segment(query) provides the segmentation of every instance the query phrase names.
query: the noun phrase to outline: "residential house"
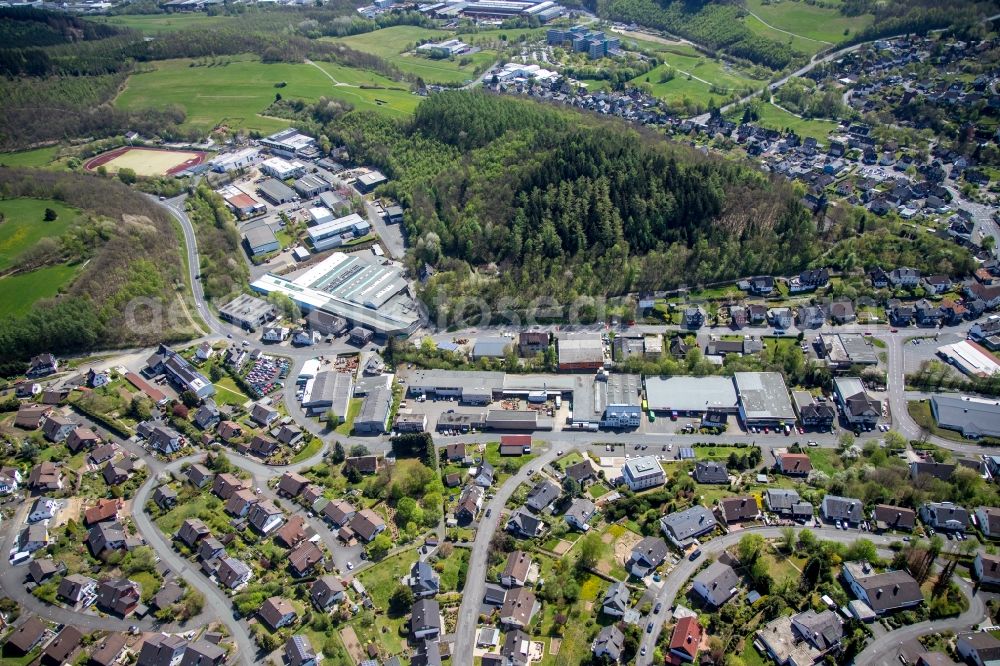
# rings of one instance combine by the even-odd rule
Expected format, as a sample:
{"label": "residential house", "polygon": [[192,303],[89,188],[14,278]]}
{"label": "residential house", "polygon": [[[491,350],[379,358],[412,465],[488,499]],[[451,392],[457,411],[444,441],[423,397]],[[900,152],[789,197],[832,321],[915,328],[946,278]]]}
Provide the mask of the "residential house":
{"label": "residential house", "polygon": [[605,594],[601,609],[604,614],[616,617],[623,617],[630,608],[630,592],[628,587],[622,581],[614,581]]}
{"label": "residential house", "polygon": [[473,522],[476,518],[484,500],[485,492],[481,486],[473,485],[469,485],[464,488],[460,496],[458,504],[455,512],[455,516],[458,521],[463,524],[467,524]]}
{"label": "residential house", "polygon": [[658,537],[647,536],[634,546],[625,564],[631,574],[639,578],[645,577],[662,564],[667,554],[667,546],[665,541]]}
{"label": "residential house", "polygon": [[386,529],[386,525],[383,519],[376,513],[370,509],[363,509],[354,515],[349,524],[350,529],[362,540],[367,543],[373,540],[375,537]]}
{"label": "residential house", "polygon": [[528,331],[519,333],[518,347],[520,356],[524,358],[530,358],[539,353],[544,353],[549,346],[549,335],[547,332],[535,331]]}
{"label": "residential house", "polygon": [[100,445],[93,449],[88,457],[88,460],[91,464],[96,465],[106,462],[114,457],[116,450],[115,446],[109,443],[109,444]]}
{"label": "residential house", "polygon": [[916,481],[921,477],[931,477],[943,481],[949,481],[957,468],[957,464],[945,463],[939,463],[932,460],[916,461],[910,463],[910,476],[911,480]]}
{"label": "residential house", "polygon": [[492,465],[484,459],[480,464],[476,475],[474,479],[474,483],[479,486],[486,488],[490,487],[493,483],[494,479],[495,471]]}
{"label": "residential house", "polygon": [[912,531],[915,524],[916,514],[913,510],[897,506],[881,504],[875,506],[872,514],[872,518],[875,523],[877,529],[881,531],[894,530]]}
{"label": "residential house", "polygon": [[836,522],[841,521],[853,525],[857,525],[864,519],[863,504],[860,500],[852,498],[848,498],[832,495],[826,495],[821,504],[821,514],[824,519],[830,522]]}
{"label": "residential house", "polygon": [[408,586],[413,593],[415,598],[434,597],[440,590],[440,582],[439,577],[432,567],[426,561],[418,560],[412,565],[408,576],[403,578],[403,583]]}
{"label": "residential house", "polygon": [[669,514],[660,519],[660,526],[669,541],[679,548],[684,549],[699,537],[714,531],[718,524],[712,512],[702,505],[695,505],[687,509]]}
{"label": "residential house", "polygon": [[928,526],[939,531],[963,532],[967,529],[969,522],[969,512],[964,508],[949,502],[925,502],[920,509],[920,519]]}
{"label": "residential house", "polygon": [[29,473],[28,484],[29,489],[38,492],[53,492],[63,489],[61,469],[54,463],[46,461],[35,465]]}
{"label": "residential house", "polygon": [[928,276],[923,278],[922,283],[924,288],[928,293],[938,295],[946,292],[951,289],[953,283],[948,275],[941,274]]}
{"label": "residential house", "polygon": [[230,473],[223,473],[215,476],[213,480],[212,492],[223,500],[228,500],[233,493],[248,487],[244,482],[234,475]]}
{"label": "residential house", "polygon": [[203,430],[210,430],[216,427],[221,420],[221,413],[215,401],[210,398],[205,400],[195,413],[193,418],[196,425]]}
{"label": "residential house", "polygon": [[791,309],[786,307],[782,307],[778,308],[773,308],[768,311],[768,317],[772,325],[776,329],[787,329],[792,326],[794,319],[793,313]]}
{"label": "residential house", "polygon": [[572,502],[565,514],[564,518],[570,526],[583,531],[588,531],[590,528],[589,522],[596,513],[596,505],[590,500],[583,498],[576,498]]}
{"label": "residential house", "polygon": [[7,638],[6,645],[25,655],[32,651],[42,640],[46,634],[47,628],[45,624],[35,616],[32,615],[9,634]]}
{"label": "residential house", "polygon": [[500,623],[506,629],[523,629],[531,624],[532,619],[540,607],[533,592],[528,587],[516,587],[507,592],[504,604],[500,611]]}
{"label": "residential house", "polygon": [[230,443],[243,436],[243,430],[239,423],[229,420],[225,420],[220,422],[216,432],[218,436],[223,442]]}
{"label": "residential house", "polygon": [[128,480],[128,472],[122,467],[112,461],[108,461],[102,468],[102,476],[105,482],[109,486],[114,486],[119,485]]}
{"label": "residential house", "polygon": [[204,465],[200,463],[196,463],[188,467],[187,474],[188,481],[197,488],[203,488],[210,482],[214,481],[215,474]]}
{"label": "residential house", "polygon": [[617,626],[612,624],[602,627],[597,635],[591,645],[591,649],[594,655],[599,658],[606,657],[616,664],[620,660],[624,651],[625,636]]}
{"label": "residential house", "polygon": [[593,463],[586,457],[583,461],[567,466],[564,471],[565,476],[574,480],[582,486],[588,482],[597,478]]}
{"label": "residential house", "polygon": [[300,634],[292,636],[286,641],[284,649],[285,657],[288,666],[318,666],[317,655],[312,645],[307,636]]}
{"label": "residential house", "polygon": [[729,484],[729,478],[728,471],[725,464],[714,461],[700,461],[695,463],[694,476],[695,480],[699,483],[706,484]]}
{"label": "residential house", "polygon": [[18,541],[20,551],[31,553],[47,546],[49,542],[47,528],[44,524],[34,524],[29,526],[22,530],[19,536]]}
{"label": "residential house", "polygon": [[65,441],[73,430],[78,427],[78,424],[54,412],[47,415],[42,423],[42,430],[46,439],[52,442],[61,442]]}
{"label": "residential house", "polygon": [[831,320],[834,324],[841,325],[850,323],[856,320],[856,313],[852,302],[848,301],[836,301],[829,304],[827,308]]}
{"label": "residential house", "polygon": [[464,443],[456,443],[452,444],[447,444],[444,451],[446,459],[450,462],[457,462],[462,463],[467,461],[466,446]]}
{"label": "residential house", "polygon": [[188,641],[180,635],[169,635],[160,633],[144,640],[139,651],[137,662],[138,666],[179,666],[188,645]]}
{"label": "residential house", "polygon": [[956,648],[957,655],[967,663],[976,666],[985,666],[994,664],[1000,660],[1000,640],[988,632],[968,632],[957,635]]}
{"label": "residential house", "polygon": [[348,469],[353,469],[363,475],[369,475],[376,474],[381,468],[384,463],[383,457],[372,455],[364,455],[366,456],[349,457],[345,460],[344,467],[345,474]]}
{"label": "residential house", "polygon": [[281,476],[278,486],[278,492],[292,498],[297,497],[309,483],[309,480],[300,474],[293,472],[286,472]]}
{"label": "residential house", "polygon": [[75,454],[82,450],[90,450],[99,444],[101,440],[99,436],[91,429],[87,427],[79,426],[72,430],[66,438],[66,444],[70,451]]}
{"label": "residential house", "polygon": [[42,666],[61,666],[68,663],[75,663],[73,657],[83,644],[83,634],[78,628],[72,625],[64,625],[55,638],[46,645],[41,655],[40,662]]}
{"label": "residential house", "polygon": [[253,505],[247,515],[247,520],[256,530],[265,535],[269,534],[278,528],[284,521],[284,516],[281,510],[277,507],[269,500],[263,500]]}
{"label": "residential house", "polygon": [[50,375],[58,372],[59,364],[55,356],[49,353],[44,353],[33,357],[30,361],[28,369],[25,374],[30,379],[38,378]]}
{"label": "residential house", "polygon": [[323,507],[323,517],[331,523],[336,528],[340,528],[348,524],[357,512],[356,508],[348,502],[341,500],[332,500]]}
{"label": "residential house", "polygon": [[734,596],[739,584],[739,576],[730,565],[717,560],[700,572],[694,579],[692,583],[692,589],[709,607],[719,608]]}
{"label": "residential house", "polygon": [[529,574],[532,564],[532,560],[529,554],[523,551],[518,550],[510,553],[508,556],[504,571],[500,574],[500,583],[506,587],[521,587],[527,584]]}
{"label": "residential house", "polygon": [[208,537],[211,533],[206,524],[201,520],[197,518],[191,518],[185,520],[181,525],[175,537],[185,543],[188,547],[193,549],[200,540]]}
{"label": "residential house", "polygon": [[[203,562],[213,560],[224,557],[226,553],[224,545],[216,538],[212,536],[208,536],[200,541],[198,547],[198,558]],[[221,567],[216,567],[216,572],[217,576]]]}
{"label": "residential house", "polygon": [[757,520],[760,515],[760,510],[756,498],[752,496],[742,496],[740,497],[729,497],[721,499],[717,506],[717,512],[722,522],[729,524],[746,521]]}
{"label": "residential house", "polygon": [[327,575],[319,578],[313,583],[310,589],[310,598],[317,609],[325,611],[335,604],[345,600],[345,591],[344,587],[336,577]]}
{"label": "residential house", "polygon": [[270,427],[280,416],[278,411],[261,403],[255,403],[250,412],[250,417],[252,421],[265,428]]}
{"label": "residential house", "polygon": [[921,299],[914,304],[914,309],[915,319],[918,326],[927,327],[939,327],[944,317],[944,315],[939,306],[925,299]]}
{"label": "residential house", "polygon": [[826,312],[821,306],[806,306],[798,309],[797,315],[798,327],[802,329],[818,328],[823,326],[826,321]]}
{"label": "residential house", "polygon": [[222,666],[226,660],[226,652],[217,645],[206,640],[196,640],[188,645],[184,653],[180,666]]}
{"label": "residential house", "polygon": [[59,510],[59,501],[50,498],[38,497],[33,503],[26,518],[28,523],[36,523],[53,518]]}
{"label": "residential house", "polygon": [[782,473],[789,476],[807,476],[812,470],[812,464],[807,454],[797,453],[783,453],[779,459],[779,468]]}
{"label": "residential house", "polygon": [[538,518],[523,509],[518,509],[509,519],[506,526],[507,531],[511,532],[516,537],[528,539],[540,536],[545,531],[545,524]]}
{"label": "residential house", "polygon": [[703,630],[696,617],[686,616],[679,619],[673,630],[669,645],[669,654],[681,662],[695,662],[702,638]]}
{"label": "residential house", "polygon": [[180,450],[186,443],[185,438],[179,433],[173,429],[159,424],[151,424],[145,422],[137,425],[137,434],[146,438],[148,443],[152,449],[164,455],[170,455]]}
{"label": "residential house", "polygon": [[691,329],[696,329],[701,327],[704,323],[705,319],[705,314],[699,306],[686,307],[683,313],[683,323],[686,328]]}
{"label": "residential house", "polygon": [[34,583],[39,584],[48,579],[60,571],[65,569],[64,566],[57,565],[51,558],[41,558],[39,559],[33,559],[29,565],[28,570],[28,576]]}
{"label": "residential house", "polygon": [[139,605],[141,594],[141,589],[138,583],[124,578],[102,580],[97,589],[97,606],[102,610],[124,617],[130,615]]}
{"label": "residential house", "polygon": [[96,649],[91,655],[89,663],[95,666],[114,666],[119,663],[123,657],[127,642],[124,632],[112,632],[105,636],[105,638],[98,644]]}
{"label": "residential house", "polygon": [[757,295],[766,296],[771,294],[775,289],[775,279],[771,276],[756,276],[749,279],[748,284],[750,293]]}
{"label": "residential house", "polygon": [[413,604],[410,621],[410,634],[417,639],[426,639],[437,640],[442,632],[442,627],[439,604],[436,600],[423,598],[418,600]]}
{"label": "residential house", "polygon": [[275,540],[289,548],[294,548],[306,541],[312,541],[316,535],[315,531],[306,521],[301,514],[296,513],[279,529],[275,535]]}
{"label": "residential house", "polygon": [[919,285],[921,278],[921,274],[917,269],[906,267],[901,267],[893,270],[888,273],[888,282],[894,287],[913,288]]}
{"label": "residential house", "polygon": [[238,518],[246,518],[253,505],[257,503],[258,499],[254,492],[248,489],[243,489],[233,493],[225,503],[225,511],[231,515]]}
{"label": "residential house", "polygon": [[316,544],[311,541],[306,540],[301,542],[288,556],[289,566],[294,576],[299,577],[305,576],[311,572],[315,566],[323,560],[323,552]]}
{"label": "residential house", "polygon": [[94,506],[87,509],[84,514],[84,522],[88,527],[101,522],[109,521],[113,521],[117,519],[118,513],[122,506],[122,500],[118,499],[110,499],[100,498]]}
{"label": "residential house", "polygon": [[975,579],[984,585],[1000,585],[1000,556],[981,552],[977,552],[972,568],[975,575]]}
{"label": "residential house", "polygon": [[258,613],[261,620],[273,631],[289,625],[295,622],[297,615],[294,607],[289,600],[279,596],[275,596],[267,599],[262,605]]}
{"label": "residential house", "polygon": [[71,574],[61,579],[57,590],[57,596],[71,605],[75,607],[83,604],[88,601],[96,600],[96,593],[97,583],[94,579],[78,574]]}
{"label": "residential house", "polygon": [[534,511],[539,512],[550,506],[562,493],[561,487],[549,478],[544,477],[539,482],[535,484],[529,492],[525,502],[525,506]]}
{"label": "residential house", "polygon": [[1000,536],[1000,509],[993,507],[980,506],[975,509],[975,516],[976,522],[984,535],[990,538]]}
{"label": "residential house", "polygon": [[869,563],[848,562],[843,565],[842,574],[844,580],[857,599],[863,602],[879,616],[923,603],[924,599],[920,586],[909,573],[902,571],[893,571],[877,574]]}

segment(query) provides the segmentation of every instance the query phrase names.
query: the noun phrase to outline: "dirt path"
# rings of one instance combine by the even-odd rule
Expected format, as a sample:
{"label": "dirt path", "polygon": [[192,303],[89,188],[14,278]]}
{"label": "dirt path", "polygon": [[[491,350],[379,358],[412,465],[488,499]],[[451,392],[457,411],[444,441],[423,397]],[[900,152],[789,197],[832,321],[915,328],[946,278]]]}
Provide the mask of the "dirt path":
{"label": "dirt path", "polygon": [[313,66],[321,72],[334,83],[335,86],[340,87],[351,87],[356,88],[360,86],[358,86],[341,82],[334,78],[331,74],[314,62],[308,59],[304,59],[304,63]]}
{"label": "dirt path", "polygon": [[834,44],[828,41],[811,38],[781,29],[769,24],[753,12],[747,9],[747,13],[752,16],[765,26],[771,29],[794,37],[813,42],[833,46]]}

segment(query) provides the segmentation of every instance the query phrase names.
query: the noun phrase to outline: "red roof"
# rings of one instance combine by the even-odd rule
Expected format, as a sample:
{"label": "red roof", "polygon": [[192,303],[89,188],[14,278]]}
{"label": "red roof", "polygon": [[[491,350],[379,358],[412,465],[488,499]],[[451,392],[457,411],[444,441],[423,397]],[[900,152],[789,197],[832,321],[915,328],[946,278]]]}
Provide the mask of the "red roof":
{"label": "red roof", "polygon": [[502,435],[500,441],[501,445],[530,446],[533,438],[529,435]]}
{"label": "red roof", "polygon": [[697,653],[702,637],[703,630],[695,617],[683,617],[677,622],[672,635],[670,643],[670,651],[678,651],[690,655],[692,662]]}
{"label": "red roof", "polygon": [[257,201],[245,193],[240,193],[226,198],[227,203],[238,209],[253,208],[259,205]]}
{"label": "red roof", "polygon": [[156,405],[162,402],[166,399],[166,395],[151,385],[134,372],[128,372],[125,376],[127,380],[137,388],[146,394]]}
{"label": "red roof", "polygon": [[787,453],[781,456],[781,467],[783,472],[790,473],[807,473],[812,470],[811,459],[805,454]]}

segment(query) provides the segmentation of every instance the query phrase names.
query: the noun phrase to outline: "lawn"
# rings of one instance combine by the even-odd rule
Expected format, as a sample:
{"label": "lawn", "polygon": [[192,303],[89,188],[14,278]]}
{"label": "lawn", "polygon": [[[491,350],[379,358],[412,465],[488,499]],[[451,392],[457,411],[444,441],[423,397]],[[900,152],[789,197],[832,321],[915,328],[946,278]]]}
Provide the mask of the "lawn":
{"label": "lawn", "polygon": [[[180,504],[159,518],[155,521],[161,532],[169,538],[176,532],[184,520],[197,516],[208,509],[208,505],[214,496],[203,493],[186,502]],[[215,504],[222,505],[216,500]]]}
{"label": "lawn", "polygon": [[444,567],[440,574],[440,580],[442,592],[460,591],[464,587],[465,581],[459,579],[459,575],[462,568],[467,565],[469,558],[470,550],[462,548],[458,548],[453,550],[452,554],[443,562]]}
{"label": "lawn", "polygon": [[44,268],[22,274],[0,278],[0,316],[25,314],[39,300],[56,296],[60,289],[70,283],[77,273],[77,266],[58,265]]}
{"label": "lawn", "polygon": [[420,99],[408,92],[407,86],[376,74],[327,63],[307,64],[277,63],[266,64],[248,56],[234,58],[224,65],[192,67],[193,61],[189,59],[168,60],[155,63],[154,70],[133,75],[115,102],[118,107],[131,109],[160,108],[171,103],[183,107],[187,114],[185,126],[207,131],[219,125],[269,133],[288,126],[290,121],[261,115],[274,99],[278,83],[286,83],[279,91],[283,97],[313,101],[322,96],[343,100],[362,110],[376,110],[395,116],[410,115]]}
{"label": "lawn", "polygon": [[248,401],[250,398],[240,391],[232,378],[227,376],[215,383],[216,393],[214,400],[218,403],[224,405],[242,405]]}
{"label": "lawn", "polygon": [[145,571],[141,571],[132,574],[129,578],[140,584],[141,590],[141,597],[142,603],[147,604],[159,590],[161,586],[161,582],[157,577],[150,573]]}
{"label": "lawn", "polygon": [[294,463],[300,462],[309,458],[319,452],[323,445],[323,440],[317,437],[312,437],[308,444],[306,445],[294,455],[291,462]]}
{"label": "lawn", "polygon": [[789,129],[794,130],[800,137],[811,137],[821,142],[825,142],[829,133],[837,128],[837,124],[831,121],[799,118],[769,103],[761,103],[757,105],[759,116],[758,124],[764,127],[780,130]]}
{"label": "lawn", "polygon": [[[873,15],[845,16],[835,9],[820,6],[796,0],[769,0],[766,5],[762,0],[746,0],[746,7],[768,24],[780,30],[784,30],[806,39],[798,41],[807,42],[813,40],[811,53],[843,40],[848,36],[866,28],[873,22]],[[789,35],[780,33],[783,37],[782,42],[787,42]],[[748,21],[748,26],[756,33],[756,28]],[[794,47],[800,47],[797,42]]]}
{"label": "lawn", "polygon": [[779,30],[772,28],[753,16],[748,14],[743,19],[748,28],[757,35],[787,45],[797,52],[804,55],[812,55],[830,46],[826,44],[798,36],[793,36]]}
{"label": "lawn", "polygon": [[960,442],[966,441],[958,432],[942,428],[940,428],[934,418],[928,401],[916,400],[907,402],[907,410],[912,419],[922,428],[928,430],[930,434],[954,441]]}
{"label": "lawn", "polygon": [[[713,99],[718,103],[727,99],[732,92],[750,88],[759,87],[762,83],[745,75],[726,63],[697,53],[687,53],[663,50],[657,55],[665,63],[630,81],[635,85],[649,84],[653,95],[670,103],[679,103],[686,99],[693,102],[706,103]],[[675,77],[665,82],[660,82],[661,75],[672,68]],[[712,85],[725,89],[725,93],[712,92]]]}
{"label": "lawn", "polygon": [[[57,201],[46,199],[17,198],[13,199],[0,200],[0,219],[4,220],[0,226],[0,273],[12,267],[17,257],[32,247],[42,238],[58,236],[65,232],[76,219],[79,212]],[[57,219],[45,222],[44,217],[47,207],[57,212]]]}
{"label": "lawn", "polygon": [[357,577],[367,590],[376,606],[381,609],[386,609],[391,595],[403,576],[408,574],[412,565],[418,558],[418,549],[410,548],[387,558],[362,571]]}
{"label": "lawn", "polygon": [[183,13],[155,14],[148,15],[134,14],[105,17],[93,17],[92,20],[132,29],[152,35],[196,27],[212,27],[220,25],[230,20],[228,16],[211,16],[198,12]]}
{"label": "lawn", "polygon": [[349,403],[348,412],[343,423],[342,423],[335,428],[335,432],[342,435],[349,435],[353,427],[353,423],[360,412],[363,401],[361,398],[352,398]]}
{"label": "lawn", "polygon": [[0,153],[0,165],[11,167],[33,167],[38,168],[48,165],[55,157],[58,147],[54,146],[12,153]]}
{"label": "lawn", "polygon": [[821,471],[831,476],[838,471],[843,469],[843,462],[835,449],[809,448],[807,454],[814,469]]}
{"label": "lawn", "polygon": [[[424,28],[416,26],[394,26],[372,32],[330,40],[341,43],[357,50],[379,56],[387,60],[404,72],[423,78],[427,83],[461,83],[473,78],[477,67],[489,64],[497,60],[498,56],[494,51],[483,50],[474,54],[447,59],[435,60],[413,53],[413,48],[423,41],[442,41],[454,37],[453,32]],[[464,65],[459,62],[467,58],[471,61]],[[480,38],[484,43],[492,40]]]}

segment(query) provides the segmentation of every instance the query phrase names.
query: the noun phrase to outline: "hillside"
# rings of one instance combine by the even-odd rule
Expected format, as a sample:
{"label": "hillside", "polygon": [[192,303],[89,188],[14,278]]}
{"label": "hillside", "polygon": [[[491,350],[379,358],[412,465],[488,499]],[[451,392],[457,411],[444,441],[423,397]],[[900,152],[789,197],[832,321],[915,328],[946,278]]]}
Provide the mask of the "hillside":
{"label": "hillside", "polygon": [[46,350],[59,354],[84,352],[95,349],[156,344],[160,341],[187,339],[196,333],[197,325],[188,315],[180,245],[171,218],[146,197],[113,180],[79,174],[0,168],[0,200],[53,200],[64,206],[53,204],[60,220],[49,234],[22,248],[18,256],[8,259],[0,285],[7,280],[21,280],[16,284],[39,284],[65,274],[67,280],[56,297],[36,301],[22,314],[8,314],[0,319],[0,374],[6,375],[23,372],[26,358]]}
{"label": "hillside", "polygon": [[437,295],[483,297],[494,305],[506,297],[519,305],[538,295],[566,302],[578,295],[617,294],[640,289],[663,288],[760,272],[784,273],[807,264],[813,258],[815,234],[813,222],[788,188],[745,166],[710,158],[623,125],[522,100],[465,92],[440,93],[422,102],[411,125],[370,117],[346,117],[338,131],[354,158],[381,165],[393,178],[387,190],[410,207],[405,223],[414,249],[411,259],[415,270],[427,263],[441,270],[425,294],[433,309]]}

